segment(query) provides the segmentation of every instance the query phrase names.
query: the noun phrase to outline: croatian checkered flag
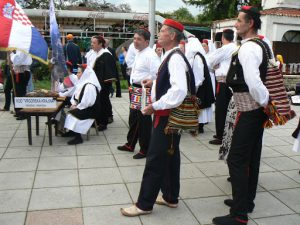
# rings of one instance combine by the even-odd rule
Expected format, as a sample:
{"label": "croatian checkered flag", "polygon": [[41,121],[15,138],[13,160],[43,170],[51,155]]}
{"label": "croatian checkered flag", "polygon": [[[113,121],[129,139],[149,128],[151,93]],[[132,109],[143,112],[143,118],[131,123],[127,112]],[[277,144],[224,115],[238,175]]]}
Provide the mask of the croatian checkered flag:
{"label": "croatian checkered flag", "polygon": [[14,0],[0,0],[0,28],[1,32],[0,39],[0,50],[5,51],[15,50],[19,50],[29,54],[34,58],[42,62],[43,63],[47,64],[48,52],[48,47],[46,42],[42,36],[37,29],[33,26],[31,22],[23,10],[18,3]]}

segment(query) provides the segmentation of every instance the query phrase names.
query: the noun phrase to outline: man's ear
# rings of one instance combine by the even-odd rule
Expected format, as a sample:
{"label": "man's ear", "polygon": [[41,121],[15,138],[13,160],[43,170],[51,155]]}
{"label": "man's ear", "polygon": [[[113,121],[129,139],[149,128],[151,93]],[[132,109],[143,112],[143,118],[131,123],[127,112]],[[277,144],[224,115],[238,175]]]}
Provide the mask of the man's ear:
{"label": "man's ear", "polygon": [[255,20],[251,19],[250,18],[249,23],[250,28],[253,28],[254,26],[254,21]]}
{"label": "man's ear", "polygon": [[175,32],[171,32],[170,35],[170,37],[172,41],[175,40],[176,36]]}

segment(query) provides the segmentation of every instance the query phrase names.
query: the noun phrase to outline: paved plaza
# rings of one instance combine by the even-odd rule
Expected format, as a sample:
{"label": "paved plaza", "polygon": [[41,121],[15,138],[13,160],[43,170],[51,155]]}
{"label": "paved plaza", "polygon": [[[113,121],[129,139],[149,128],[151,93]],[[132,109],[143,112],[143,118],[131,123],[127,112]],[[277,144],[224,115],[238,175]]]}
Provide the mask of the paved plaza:
{"label": "paved plaza", "polygon": [[[48,135],[44,118],[40,118],[40,136],[36,136],[33,130],[33,146],[28,146],[26,120],[18,121],[8,112],[0,112],[0,225],[152,225],[185,225],[210,224],[213,217],[228,214],[228,208],[223,204],[223,200],[231,196],[231,185],[226,179],[228,175],[227,165],[222,161],[218,161],[218,151],[219,147],[208,144],[214,133],[214,122],[204,126],[205,133],[195,137],[184,134],[181,141],[181,186],[179,208],[173,209],[156,205],[152,214],[144,216],[132,218],[121,216],[120,207],[128,206],[137,200],[145,159],[139,160],[132,159],[133,153],[119,152],[116,147],[126,142],[128,114],[128,95],[123,92],[123,98],[112,98],[114,114],[114,122],[110,124],[107,130],[96,135],[92,128],[89,141],[84,136],[84,144],[69,147],[66,143],[69,138],[53,137],[53,146],[49,146]],[[300,225],[300,153],[293,153],[292,148],[294,140],[290,135],[297,125],[300,112],[300,107],[294,107],[298,116],[283,127],[276,127],[265,131],[263,146],[260,179],[254,212],[249,215],[251,219],[248,225]],[[3,94],[0,94],[0,107],[3,107]]]}

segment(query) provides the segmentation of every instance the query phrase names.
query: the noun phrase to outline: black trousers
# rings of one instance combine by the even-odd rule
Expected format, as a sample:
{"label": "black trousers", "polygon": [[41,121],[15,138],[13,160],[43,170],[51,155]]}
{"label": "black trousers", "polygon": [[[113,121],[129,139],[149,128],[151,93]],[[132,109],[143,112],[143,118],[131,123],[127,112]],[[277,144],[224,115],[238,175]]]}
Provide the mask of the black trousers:
{"label": "black trousers", "polygon": [[[27,91],[27,87],[30,77],[30,72],[28,71],[23,72],[25,73],[14,74],[14,80],[15,86],[16,96],[13,97],[23,97],[25,96]],[[15,109],[16,113],[18,113],[19,109]]]}
{"label": "black trousers", "polygon": [[98,104],[100,107],[99,111],[100,111],[99,115],[96,118],[97,124],[106,126],[108,123],[108,117],[112,116],[112,103],[111,105],[109,94],[110,96],[111,83],[101,83],[101,87],[100,96],[98,99],[99,103]]}
{"label": "black trousers", "polygon": [[10,109],[11,101],[11,92],[13,88],[13,85],[10,73],[6,78],[4,88],[5,98],[5,102],[4,109],[8,110]]}
{"label": "black trousers", "polygon": [[134,149],[137,142],[139,139],[140,150],[143,154],[147,154],[148,149],[150,140],[151,134],[152,119],[150,115],[143,115],[140,110],[132,109],[130,109],[129,120],[129,130],[127,136],[127,145]]}
{"label": "black trousers", "polygon": [[238,115],[238,120],[233,134],[231,148],[227,160],[231,179],[233,200],[233,205],[230,211],[232,215],[238,216],[247,221],[247,210],[254,207],[254,201],[256,194],[259,172],[262,145],[263,131],[264,131],[263,124],[267,117],[262,108],[259,109],[247,112],[240,112]]}
{"label": "black trousers", "polygon": [[216,98],[215,107],[216,105],[215,112],[215,118],[216,134],[219,139],[222,140],[225,124],[226,117],[227,111],[228,106],[231,98],[232,97],[232,93],[229,88],[225,83],[218,82],[217,85]]}
{"label": "black trousers", "polygon": [[[176,204],[178,203],[178,199],[180,187],[180,152],[179,147],[180,139],[180,135],[175,134],[171,135],[167,135],[164,133],[164,129],[167,124],[168,119],[167,115],[162,117],[160,117],[160,121],[157,127],[153,127],[152,134],[149,147],[142,181],[139,195],[137,203],[137,207],[143,210],[152,210],[154,204],[160,190],[162,191],[163,197],[167,202]],[[173,155],[168,154],[168,150],[172,143],[175,150]],[[156,117],[154,117],[155,122]]]}

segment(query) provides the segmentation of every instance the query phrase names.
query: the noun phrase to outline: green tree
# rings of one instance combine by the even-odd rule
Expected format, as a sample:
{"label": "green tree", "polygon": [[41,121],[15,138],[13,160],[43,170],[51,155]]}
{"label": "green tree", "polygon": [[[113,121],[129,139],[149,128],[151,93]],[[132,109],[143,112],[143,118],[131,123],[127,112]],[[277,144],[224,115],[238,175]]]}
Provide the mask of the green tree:
{"label": "green tree", "polygon": [[193,15],[189,12],[187,8],[183,7],[180,7],[180,8],[174,11],[173,12],[172,14],[174,19],[182,22],[194,22],[195,19],[194,19]]}
{"label": "green tree", "polygon": [[[197,22],[210,22],[215,20],[219,20],[229,18],[235,17],[237,15],[238,5],[242,2],[238,0],[184,0],[182,1],[187,4],[196,6],[202,9],[203,13],[197,16]],[[249,0],[247,4],[250,5],[256,6],[256,7],[260,8],[261,4],[261,0]]]}

